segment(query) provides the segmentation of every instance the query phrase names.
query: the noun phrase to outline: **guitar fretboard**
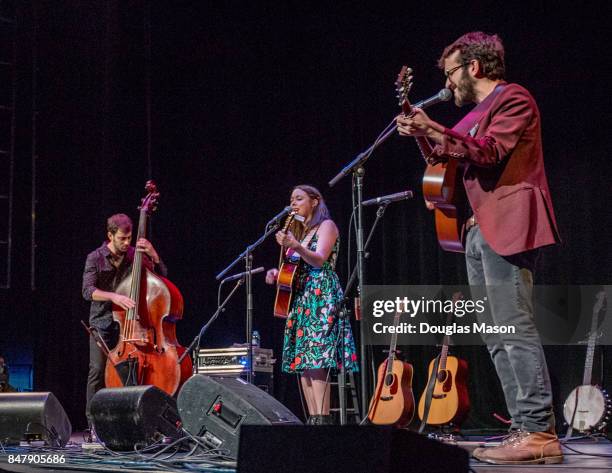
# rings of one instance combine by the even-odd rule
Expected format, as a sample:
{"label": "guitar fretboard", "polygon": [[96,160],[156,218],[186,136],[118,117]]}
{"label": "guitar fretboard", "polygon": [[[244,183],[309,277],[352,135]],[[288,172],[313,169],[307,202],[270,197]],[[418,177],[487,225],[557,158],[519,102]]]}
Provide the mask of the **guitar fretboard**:
{"label": "guitar fretboard", "polygon": [[389,374],[392,372],[393,362],[395,358],[395,354],[397,345],[397,337],[398,339],[397,329],[400,320],[401,312],[397,311],[394,317],[394,330],[392,334],[388,357],[387,362],[386,373]]}
{"label": "guitar fretboard", "polygon": [[590,385],[592,381],[592,371],[597,335],[597,324],[599,313],[603,306],[606,295],[604,291],[602,291],[597,294],[592,316],[591,326],[590,331],[587,348],[585,361],[585,365],[582,385]]}

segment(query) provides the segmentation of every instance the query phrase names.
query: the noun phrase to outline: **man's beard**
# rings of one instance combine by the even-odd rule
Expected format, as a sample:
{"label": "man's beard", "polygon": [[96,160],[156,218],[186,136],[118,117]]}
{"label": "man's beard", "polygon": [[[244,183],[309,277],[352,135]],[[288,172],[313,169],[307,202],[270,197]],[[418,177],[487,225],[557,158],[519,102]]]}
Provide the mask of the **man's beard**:
{"label": "man's beard", "polygon": [[114,243],[115,242],[111,243],[112,248],[114,255],[118,257],[123,256],[126,254],[129,247],[129,244],[128,247],[127,246],[125,250],[122,250],[120,244],[119,246],[114,244]]}
{"label": "man's beard", "polygon": [[476,99],[476,93],[474,85],[475,85],[476,81],[469,76],[467,70],[463,69],[461,75],[460,80],[456,88],[455,100],[455,104],[459,107],[463,106],[468,104],[475,103]]}

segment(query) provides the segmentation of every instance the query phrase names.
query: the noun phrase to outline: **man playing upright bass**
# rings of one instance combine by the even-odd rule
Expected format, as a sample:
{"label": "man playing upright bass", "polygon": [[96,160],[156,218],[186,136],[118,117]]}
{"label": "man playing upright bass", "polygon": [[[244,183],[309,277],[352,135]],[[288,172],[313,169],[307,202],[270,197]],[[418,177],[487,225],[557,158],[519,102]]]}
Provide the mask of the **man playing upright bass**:
{"label": "man playing upright bass", "polygon": [[[82,281],[82,296],[91,303],[89,323],[108,347],[113,348],[117,343],[119,336],[119,327],[112,317],[113,304],[127,310],[135,307],[135,301],[126,296],[115,292],[120,283],[131,273],[136,250],[148,255],[143,261],[148,268],[164,276],[168,273],[166,267],[151,243],[144,238],[137,240],[135,248],[130,245],[132,238],[132,221],[126,214],[115,214],[107,219],[107,239],[102,245],[87,256]],[[90,355],[87,393],[86,414],[89,426],[91,428],[90,402],[95,393],[104,387],[106,355],[97,345],[94,338],[90,336]]]}

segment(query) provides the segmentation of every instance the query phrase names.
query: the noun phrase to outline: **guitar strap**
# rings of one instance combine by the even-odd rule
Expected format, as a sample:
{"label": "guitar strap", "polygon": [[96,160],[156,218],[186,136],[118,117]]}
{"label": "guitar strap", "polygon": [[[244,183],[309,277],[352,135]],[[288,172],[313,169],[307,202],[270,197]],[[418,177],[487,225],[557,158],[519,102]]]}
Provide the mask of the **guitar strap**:
{"label": "guitar strap", "polygon": [[430,408],[437,377],[440,359],[440,353],[435,359],[434,364],[432,368],[432,373],[427,386],[426,397],[425,396],[423,418],[420,426],[418,432],[422,433],[426,427]]}
{"label": "guitar strap", "polygon": [[[368,410],[368,412],[364,419],[371,419],[371,417],[376,410],[378,406],[384,384],[384,382],[380,382],[377,391],[375,392]],[[385,360],[384,372],[386,372],[388,365],[388,360]]]}
{"label": "guitar strap", "polygon": [[[309,245],[312,240],[316,235],[320,226],[320,224],[317,224],[315,228],[314,234],[313,232],[311,236],[306,242],[305,248],[306,247],[307,249]],[[299,243],[304,243],[305,237],[304,239]]]}
{"label": "guitar strap", "polygon": [[[490,106],[496,96],[504,89],[507,84],[503,82],[496,86],[494,90],[481,102],[463,117],[452,129],[454,131],[461,135],[469,135],[474,138],[478,130],[480,121]],[[415,139],[421,154],[425,161],[429,164],[432,153],[431,145],[427,138],[417,136]],[[428,153],[426,148],[430,148]]]}
{"label": "guitar strap", "polygon": [[[423,418],[419,430],[421,434],[426,427],[433,394],[438,376],[439,367],[441,356],[440,352],[436,357],[434,363],[431,376],[428,382],[424,405]],[[446,321],[446,327],[450,324],[453,316],[453,312],[449,312]],[[450,342],[450,337],[446,334],[443,341],[443,347],[448,345]],[[453,302],[457,296],[457,298],[463,297],[461,293],[453,293]]]}

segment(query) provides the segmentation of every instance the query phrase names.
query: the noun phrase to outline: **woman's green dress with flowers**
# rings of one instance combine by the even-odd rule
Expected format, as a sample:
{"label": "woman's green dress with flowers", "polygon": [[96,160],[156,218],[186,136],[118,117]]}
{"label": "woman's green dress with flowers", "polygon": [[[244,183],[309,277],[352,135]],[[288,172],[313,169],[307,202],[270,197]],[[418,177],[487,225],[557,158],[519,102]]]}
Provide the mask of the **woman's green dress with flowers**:
{"label": "woman's green dress with flowers", "polygon": [[[346,370],[358,371],[358,367],[354,341],[349,321],[345,319],[337,320],[338,311],[343,298],[343,294],[338,277],[334,270],[339,244],[337,240],[330,256],[321,268],[315,268],[302,260],[294,291],[294,296],[285,326],[282,370],[288,373],[301,372],[308,369],[327,368],[339,368],[341,344],[340,336],[344,339],[344,365]],[[316,251],[318,236],[316,232],[308,245],[309,250]]]}

